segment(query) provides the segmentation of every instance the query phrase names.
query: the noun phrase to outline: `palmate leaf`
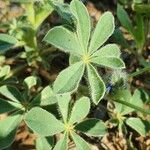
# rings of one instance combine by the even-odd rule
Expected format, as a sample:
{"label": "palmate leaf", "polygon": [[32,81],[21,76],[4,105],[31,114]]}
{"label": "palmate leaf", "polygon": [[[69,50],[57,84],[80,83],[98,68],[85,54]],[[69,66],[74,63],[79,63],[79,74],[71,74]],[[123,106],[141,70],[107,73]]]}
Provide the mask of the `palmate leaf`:
{"label": "palmate leaf", "polygon": [[16,133],[18,126],[22,119],[22,115],[18,114],[16,115],[7,117],[6,119],[0,121],[0,149],[3,149],[8,147],[13,143]]}
{"label": "palmate leaf", "polygon": [[86,8],[82,2],[78,0],[73,0],[72,2],[71,0],[70,7],[70,8],[75,17],[76,17],[77,21],[77,32],[78,38],[82,46],[84,52],[87,52],[87,49],[90,36],[91,27],[91,23],[90,19],[89,14]]}
{"label": "palmate leaf", "polygon": [[36,133],[37,133],[42,136],[51,136],[57,133],[59,133],[63,131],[64,130],[65,130],[63,123],[62,123],[55,118],[55,116],[45,110],[44,110],[41,108],[35,107],[29,111],[26,115],[25,117],[25,121],[29,128],[30,128]]}
{"label": "palmate leaf", "polygon": [[72,92],[76,90],[83,75],[85,66],[84,65],[82,62],[77,62],[79,63],[76,63],[70,66],[61,72],[56,79],[54,83],[54,87],[53,85],[54,91],[56,93],[61,94],[69,92]]}
{"label": "palmate leaf", "polygon": [[76,149],[79,150],[91,150],[91,149],[86,141],[79,136],[74,132],[71,132],[71,136],[76,146]]}
{"label": "palmate leaf", "polygon": [[81,122],[75,126],[75,129],[80,131],[88,135],[93,136],[102,136],[106,134],[106,127],[105,125],[101,120],[92,118],[93,119],[88,119]]}
{"label": "palmate leaf", "polygon": [[43,137],[39,136],[36,140],[35,142],[36,148],[36,150],[51,150],[53,145],[53,137]]}
{"label": "palmate leaf", "polygon": [[53,150],[68,150],[68,146],[67,141],[68,143],[68,136],[66,132],[63,136],[64,137],[60,139],[56,144]]}
{"label": "palmate leaf", "polygon": [[68,118],[69,103],[71,99],[71,98],[70,94],[62,94],[64,95],[59,95],[57,96],[58,100],[58,103],[61,114],[63,119],[64,123],[66,123]]}
{"label": "palmate leaf", "polygon": [[77,101],[76,102],[74,105],[74,107],[73,107],[69,121],[69,124],[73,124],[77,122],[79,122],[87,116],[90,110],[90,101],[88,97],[83,97],[81,98]]}
{"label": "palmate leaf", "polygon": [[48,43],[52,44],[53,45],[61,50],[65,52],[74,53],[72,54],[77,54],[81,55],[82,53],[82,51],[79,45],[76,34],[68,30],[65,27],[61,26],[57,26],[59,27],[55,27],[52,29],[45,35],[44,40],[45,41]]}
{"label": "palmate leaf", "polygon": [[98,104],[99,102],[103,97],[105,93],[105,90],[106,88],[104,83],[100,76],[99,76],[97,71],[96,70],[92,65],[87,65],[87,69],[88,79],[91,95],[92,99],[95,104]]}
{"label": "palmate leaf", "polygon": [[106,41],[112,34],[114,31],[114,19],[113,15],[109,12],[105,12],[101,17],[98,22],[94,31],[93,35],[92,35],[90,44],[89,48],[89,52],[92,53],[96,51],[99,47],[103,45]]}
{"label": "palmate leaf", "polygon": [[124,63],[120,58],[120,52],[119,47],[115,44],[109,44],[103,47],[99,50],[95,52],[92,56],[91,62],[92,61],[94,63],[107,67],[113,68],[114,69],[118,69],[125,68],[125,64]]}

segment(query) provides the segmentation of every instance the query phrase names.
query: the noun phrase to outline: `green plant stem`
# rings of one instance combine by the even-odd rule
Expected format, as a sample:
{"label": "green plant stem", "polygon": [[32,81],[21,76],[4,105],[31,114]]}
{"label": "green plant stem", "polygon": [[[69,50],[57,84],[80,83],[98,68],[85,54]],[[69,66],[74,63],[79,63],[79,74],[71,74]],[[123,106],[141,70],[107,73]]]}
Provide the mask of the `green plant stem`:
{"label": "green plant stem", "polygon": [[142,69],[140,69],[140,70],[130,74],[129,76],[128,74],[128,78],[134,77],[139,75],[147,71],[150,71],[150,66],[146,67]]}
{"label": "green plant stem", "polygon": [[123,104],[129,107],[141,112],[142,113],[147,114],[145,115],[150,115],[150,110],[147,110],[140,107],[134,105],[125,101],[119,100],[112,100],[112,101]]}

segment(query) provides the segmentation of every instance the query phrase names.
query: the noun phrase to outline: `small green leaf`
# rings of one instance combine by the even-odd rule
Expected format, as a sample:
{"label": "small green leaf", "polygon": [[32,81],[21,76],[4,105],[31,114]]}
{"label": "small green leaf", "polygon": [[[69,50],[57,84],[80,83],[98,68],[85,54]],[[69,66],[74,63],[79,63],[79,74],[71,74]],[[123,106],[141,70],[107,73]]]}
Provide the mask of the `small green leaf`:
{"label": "small green leaf", "polygon": [[127,13],[119,3],[117,6],[117,16],[123,27],[125,27],[131,34],[133,31],[133,27],[130,19]]}
{"label": "small green leaf", "polygon": [[54,83],[54,92],[60,94],[66,93],[68,92],[72,92],[76,90],[82,77],[84,72],[84,68],[85,68],[83,63],[81,62],[77,62],[79,63],[76,63],[70,66],[61,72],[60,73],[56,79]]}
{"label": "small green leaf", "polygon": [[29,89],[37,84],[37,78],[34,76],[28,76],[30,77],[25,78],[24,82],[25,86],[27,86],[28,91]]}
{"label": "small green leaf", "polygon": [[124,63],[120,58],[112,57],[98,57],[94,58],[91,60],[92,62],[97,64],[100,65],[111,68],[116,69],[121,69],[125,68],[125,64]]}
{"label": "small green leaf", "polygon": [[66,132],[63,137],[57,142],[53,150],[67,150],[68,148],[68,136]]}
{"label": "small green leaf", "polygon": [[77,34],[80,42],[83,47],[81,48],[83,48],[83,52],[87,52],[87,49],[90,36],[91,26],[90,18],[88,12],[86,8],[82,2],[78,0],[74,0],[72,1],[71,2],[70,7],[72,12],[76,18],[77,20]]}
{"label": "small green leaf", "polygon": [[92,36],[90,44],[89,51],[91,53],[95,52],[99,47],[103,45],[106,41],[112,34],[114,31],[114,19],[113,15],[109,12],[105,12],[101,17],[97,24],[94,32]]}
{"label": "small green leaf", "polygon": [[93,102],[96,104],[98,104],[100,100],[104,97],[105,91],[106,88],[104,83],[100,76],[99,76],[97,71],[96,70],[92,65],[88,65],[87,68],[88,76],[88,80],[91,94]]}
{"label": "small green leaf", "polygon": [[119,47],[115,44],[109,44],[105,45],[105,46],[101,48],[92,55],[94,57],[99,57],[97,56],[102,57],[114,57],[119,58],[121,53],[120,54],[120,50]]}
{"label": "small green leaf", "polygon": [[14,106],[13,106],[7,101],[0,98],[0,114],[12,111],[16,109]]}
{"label": "small green leaf", "polygon": [[53,91],[51,87],[52,86],[46,86],[41,92],[40,94],[39,94],[33,99],[32,104],[35,105],[45,106],[53,104],[57,102],[57,98],[55,93]]}
{"label": "small green leaf", "polygon": [[126,120],[126,124],[128,125],[135,130],[141,135],[144,136],[148,133],[147,128],[143,121],[139,118],[135,118],[131,117]]}
{"label": "small green leaf", "polygon": [[92,118],[93,119],[89,119],[82,121],[84,122],[81,122],[75,126],[75,130],[78,130],[88,135],[93,136],[102,136],[106,134],[106,127],[105,125],[101,120]]}
{"label": "small green leaf", "polygon": [[94,53],[92,59],[90,60],[94,63],[104,66],[109,67],[115,69],[125,68],[125,64],[124,63],[120,58],[120,52],[119,47],[115,44],[109,44],[103,47],[99,50]]}
{"label": "small green leaf", "polygon": [[62,123],[55,118],[55,116],[45,110],[44,110],[41,108],[35,107],[29,111],[26,115],[25,120],[26,123],[29,127],[30,128],[36,133],[40,134],[38,135],[46,136],[50,136],[55,134],[58,133],[62,132],[64,130],[64,126],[63,123]]}
{"label": "small green leaf", "polygon": [[73,29],[74,31],[76,19],[72,13],[70,9],[70,5],[68,3],[64,3],[63,0],[59,1],[61,0],[57,1],[49,1],[52,6],[57,12],[61,19],[61,23],[68,28],[72,30]]}
{"label": "small green leaf", "polygon": [[[35,18],[35,23],[34,27],[37,29],[38,29],[45,19],[52,13],[53,9],[48,3],[44,3],[38,10],[36,13]],[[36,6],[39,7],[39,5]]]}
{"label": "small green leaf", "polygon": [[136,14],[136,18],[135,16],[136,22],[136,29],[134,30],[133,35],[134,35],[137,46],[139,49],[142,49],[145,41],[145,31],[144,20],[144,16],[140,14]]}
{"label": "small green leaf", "polygon": [[7,76],[10,72],[10,66],[6,65],[5,66],[1,68],[0,66],[0,78]]}
{"label": "small green leaf", "polygon": [[64,94],[62,95],[58,95],[58,103],[61,114],[65,123],[67,122],[68,117],[69,103],[71,99],[71,98],[70,94]]}
{"label": "small green leaf", "polygon": [[76,149],[79,150],[91,150],[91,149],[86,141],[79,136],[74,132],[71,132],[71,136],[76,146]]}
{"label": "small green leaf", "polygon": [[16,133],[18,126],[22,119],[22,117],[19,113],[18,115],[10,116],[5,119],[0,121],[0,149],[3,149],[8,147],[13,143]]}
{"label": "small green leaf", "polygon": [[7,50],[13,46],[18,42],[17,39],[7,34],[4,34],[0,33],[0,51],[3,50]]}
{"label": "small green leaf", "polygon": [[1,86],[0,89],[0,94],[13,101],[19,103],[23,101],[24,101],[24,99],[22,95],[19,90],[15,87],[7,85],[8,86],[5,85],[3,86]]}
{"label": "small green leaf", "polygon": [[83,97],[81,98],[77,101],[76,102],[74,105],[73,109],[72,110],[69,122],[71,124],[75,124],[73,123],[79,122],[87,116],[90,110],[90,101],[88,97]]}
{"label": "small green leaf", "polygon": [[48,32],[44,38],[44,42],[45,41],[51,44],[56,47],[65,52],[68,52],[74,54],[80,54],[78,55],[82,54],[81,47],[80,49],[76,34],[68,30],[62,26],[57,26],[59,27],[55,27]]}
{"label": "small green leaf", "polygon": [[43,137],[39,136],[36,140],[35,143],[36,141],[35,145],[36,143],[36,150],[51,150],[52,149],[53,141],[53,137]]}

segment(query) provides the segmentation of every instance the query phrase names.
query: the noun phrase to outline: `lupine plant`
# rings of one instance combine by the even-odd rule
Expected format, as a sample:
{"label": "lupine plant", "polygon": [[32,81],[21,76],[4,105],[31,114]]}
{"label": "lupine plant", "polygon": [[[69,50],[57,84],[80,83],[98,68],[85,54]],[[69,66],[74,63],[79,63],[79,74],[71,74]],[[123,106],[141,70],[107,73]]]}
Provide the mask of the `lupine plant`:
{"label": "lupine plant", "polygon": [[97,119],[92,118],[88,119],[83,119],[86,117],[90,110],[90,102],[89,98],[85,97],[81,97],[80,99],[76,101],[71,111],[70,106],[70,98],[71,100],[70,94],[64,94],[62,95],[58,95],[58,106],[62,117],[62,121],[57,120],[53,115],[44,110],[40,108],[36,107],[30,110],[25,117],[25,121],[27,124],[34,132],[39,134],[43,136],[51,136],[56,134],[57,133],[63,132],[63,137],[57,143],[54,148],[54,150],[62,150],[60,149],[67,150],[68,148],[68,140],[70,136],[73,140],[75,144],[77,149],[80,149],[85,148],[89,150],[90,150],[90,148],[86,142],[79,136],[77,131],[83,132],[85,134],[89,136],[101,136],[105,134],[106,132],[106,128],[105,124],[101,121]]}
{"label": "lupine plant", "polygon": [[121,69],[125,67],[124,63],[120,58],[120,50],[116,44],[108,44],[102,47],[101,47],[106,41],[110,37],[114,30],[114,19],[113,15],[109,12],[104,13],[101,17],[94,30],[92,32],[91,21],[89,15],[85,7],[81,2],[77,0],[73,0],[70,5],[70,9],[72,13],[76,19],[76,31],[72,31],[62,26],[55,27],[48,32],[43,40],[53,45],[63,51],[71,54],[72,59],[73,63],[67,68],[60,73],[54,83],[53,87],[55,92],[60,94],[68,92],[74,92],[77,88],[81,79],[84,74],[85,70],[87,71],[88,81],[89,86],[92,99],[95,104],[98,104],[100,100],[104,97],[105,91],[105,85],[101,77],[96,69],[97,66],[101,66],[108,67],[114,69]]}
{"label": "lupine plant", "polygon": [[[3,149],[11,145],[14,140],[19,124],[24,120],[24,117],[29,110],[34,107],[37,106],[41,107],[49,105],[56,103],[56,100],[55,95],[54,95],[50,86],[45,87],[37,96],[33,96],[31,93],[31,88],[37,84],[37,82],[36,77],[32,76],[28,76],[24,81],[24,90],[21,92],[15,87],[11,85],[4,85],[0,87],[0,94],[3,95],[3,98],[0,98],[0,114],[6,113],[10,113],[10,115],[5,119],[0,121],[0,149]],[[38,141],[37,144],[44,140],[46,140],[41,137],[40,137],[36,140]]]}
{"label": "lupine plant", "polygon": [[[145,121],[138,117],[129,117],[128,119],[127,115],[128,115],[132,112],[137,110],[122,104],[116,103],[115,101],[115,108],[112,114],[111,112],[110,115],[112,115],[111,119],[109,120],[114,126],[118,126],[119,132],[123,134],[123,133],[127,133],[127,131],[126,126],[128,125],[129,126],[138,132],[140,135],[145,136],[149,130],[149,127],[145,124],[147,124],[146,121]],[[132,96],[129,90],[125,89],[120,89],[122,90],[118,90],[117,92],[112,98],[116,100],[118,99],[124,101],[128,101],[128,102],[136,107],[144,108],[143,107],[143,103],[141,98],[141,94],[140,90],[135,90],[134,94]]]}

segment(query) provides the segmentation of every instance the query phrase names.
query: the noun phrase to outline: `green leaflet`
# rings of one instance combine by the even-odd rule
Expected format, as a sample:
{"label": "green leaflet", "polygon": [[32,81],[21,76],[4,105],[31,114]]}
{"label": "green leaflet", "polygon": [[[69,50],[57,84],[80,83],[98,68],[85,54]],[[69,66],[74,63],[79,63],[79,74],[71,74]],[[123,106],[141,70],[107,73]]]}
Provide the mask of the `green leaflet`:
{"label": "green leaflet", "polygon": [[1,86],[0,89],[0,94],[13,101],[19,103],[24,101],[24,99],[22,95],[19,90],[15,87],[7,85],[8,86],[5,85],[3,86]]}
{"label": "green leaflet", "polygon": [[[44,5],[40,6],[42,7],[38,9],[40,10],[36,13],[35,20],[35,25],[34,25],[36,29],[38,29],[42,23],[48,16],[49,15],[52,13],[53,9],[49,4],[45,2]],[[29,15],[31,15],[30,13]]]}
{"label": "green leaflet", "polygon": [[90,136],[102,136],[106,134],[106,127],[105,125],[101,120],[92,118],[93,119],[88,119],[81,122],[75,126],[75,129],[80,131]]}
{"label": "green leaflet", "polygon": [[63,137],[63,138],[60,139],[56,144],[53,150],[67,150],[68,148],[68,142],[67,144],[68,140],[68,136],[66,132]]}
{"label": "green leaflet", "polygon": [[64,130],[64,126],[60,121],[55,118],[55,116],[45,110],[44,110],[41,108],[35,107],[32,109],[26,114],[25,119],[26,124],[36,133],[40,134],[38,135],[47,136],[51,136],[57,133],[59,133],[63,131]]}
{"label": "green leaflet", "polygon": [[61,19],[62,24],[65,24],[63,25],[72,30],[76,29],[75,28],[76,18],[75,18],[70,9],[70,5],[62,2],[60,1],[49,1],[52,6],[57,12]]}
{"label": "green leaflet", "polygon": [[104,83],[100,76],[99,77],[98,73],[95,68],[91,65],[87,65],[87,71],[90,90],[93,102],[96,104],[98,104],[100,100],[104,97],[105,91],[106,88]]}
{"label": "green leaflet", "polygon": [[36,140],[35,142],[36,146],[36,150],[51,150],[52,149],[53,141],[53,137],[41,137],[39,136]]}
{"label": "green leaflet", "polygon": [[55,93],[64,94],[62,93],[72,92],[76,90],[78,86],[84,72],[84,68],[85,68],[84,64],[81,62],[77,62],[79,63],[76,63],[70,66],[61,72],[56,79],[54,83],[54,87],[53,85],[54,91]]}
{"label": "green leaflet", "polygon": [[3,50],[7,50],[13,46],[18,42],[17,39],[7,34],[4,34],[0,33],[0,51]]}
{"label": "green leaflet", "polygon": [[25,77],[24,83],[28,90],[31,90],[29,89],[37,84],[37,78],[34,76],[30,76],[26,78]]}
{"label": "green leaflet", "polygon": [[76,149],[79,150],[91,150],[91,149],[86,141],[79,136],[74,132],[71,132],[71,136],[76,146]]}
{"label": "green leaflet", "polygon": [[103,47],[99,50],[95,52],[92,56],[91,62],[92,61],[94,63],[104,66],[109,67],[115,69],[125,68],[125,64],[124,63],[120,58],[120,52],[119,47],[115,44],[109,44]]}
{"label": "green leaflet", "polygon": [[121,69],[125,68],[125,64],[124,63],[120,58],[112,57],[95,57],[97,58],[93,58],[91,61],[94,63],[107,67],[115,69]]}
{"label": "green leaflet", "polygon": [[68,118],[69,103],[71,99],[71,98],[70,94],[65,94],[61,95],[58,95],[58,103],[61,114],[63,119],[64,123],[66,123]]}
{"label": "green leaflet", "polygon": [[107,39],[111,36],[114,31],[114,19],[113,15],[109,12],[105,12],[101,17],[98,22],[95,29],[93,34],[91,40],[89,48],[89,52],[91,53],[95,52],[98,48],[104,44],[104,41],[105,43]]}
{"label": "green leaflet", "polygon": [[55,93],[53,91],[50,85],[48,86],[46,86],[41,92],[41,93],[36,96],[31,103],[34,105],[46,106],[49,105],[53,104],[57,102],[57,98]]}
{"label": "green leaflet", "polygon": [[78,0],[75,0],[71,1],[70,7],[72,12],[76,18],[77,20],[77,32],[78,38],[82,46],[84,54],[86,52],[87,52],[88,43],[89,41],[91,28],[91,24],[89,14],[86,8],[82,2]]}
{"label": "green leaflet", "polygon": [[133,34],[138,48],[141,49],[142,49],[145,41],[145,27],[144,20],[144,16],[140,15],[142,14],[137,14],[136,17],[136,30],[135,28]]}
{"label": "green leaflet", "polygon": [[16,109],[16,108],[7,101],[0,98],[0,114],[12,111]]}
{"label": "green leaflet", "polygon": [[10,66],[6,65],[2,67],[0,67],[0,78],[7,76],[10,72]]}
{"label": "green leaflet", "polygon": [[123,8],[122,6],[118,4],[117,7],[117,16],[123,27],[124,26],[131,34],[133,31],[133,27],[130,19],[127,13]]}
{"label": "green leaflet", "polygon": [[90,110],[90,101],[88,97],[83,97],[81,98],[77,101],[76,102],[74,105],[74,107],[73,107],[69,121],[69,124],[73,124],[77,122],[79,122],[87,116]]}
{"label": "green leaflet", "polygon": [[18,126],[22,119],[22,117],[19,113],[18,115],[10,116],[5,119],[0,121],[0,149],[2,149],[6,148],[10,146],[14,140]]}
{"label": "green leaflet", "polygon": [[53,45],[61,50],[65,52],[68,52],[73,54],[77,54],[81,55],[82,53],[81,49],[78,43],[76,34],[68,30],[62,26],[57,26],[59,27],[55,27],[52,29],[45,35],[44,40],[45,41]]}
{"label": "green leaflet", "polygon": [[139,133],[140,135],[145,136],[147,132],[148,133],[147,129],[148,127],[147,128],[143,121],[139,118],[135,118],[131,117],[126,120],[126,124],[128,125]]}
{"label": "green leaflet", "polygon": [[101,48],[92,55],[94,57],[114,57],[119,58],[121,53],[120,54],[120,50],[119,47],[115,44],[109,44],[105,45],[105,46]]}

